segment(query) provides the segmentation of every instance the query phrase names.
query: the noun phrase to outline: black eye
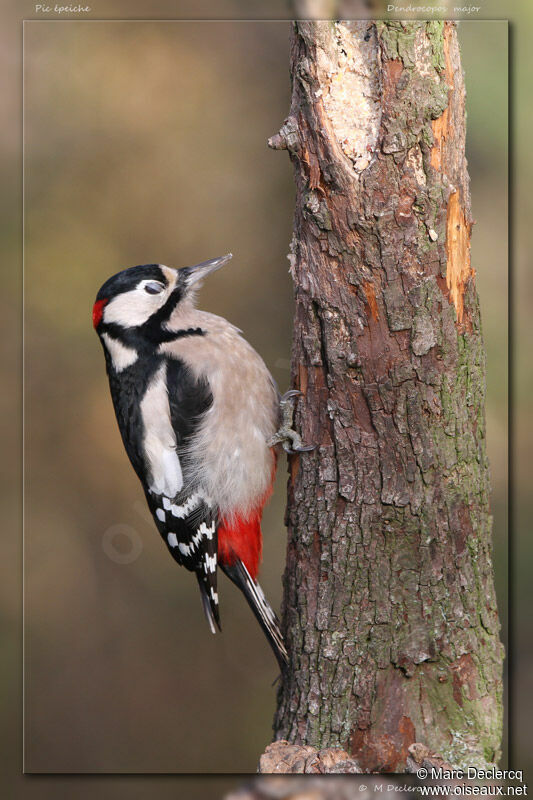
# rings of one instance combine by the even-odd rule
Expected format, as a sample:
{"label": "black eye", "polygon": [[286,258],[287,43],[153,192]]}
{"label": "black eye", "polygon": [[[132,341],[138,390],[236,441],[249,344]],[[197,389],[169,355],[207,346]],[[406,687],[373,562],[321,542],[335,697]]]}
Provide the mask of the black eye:
{"label": "black eye", "polygon": [[144,285],[144,290],[149,294],[154,295],[159,293],[163,291],[164,287],[160,283],[154,282],[150,282]]}

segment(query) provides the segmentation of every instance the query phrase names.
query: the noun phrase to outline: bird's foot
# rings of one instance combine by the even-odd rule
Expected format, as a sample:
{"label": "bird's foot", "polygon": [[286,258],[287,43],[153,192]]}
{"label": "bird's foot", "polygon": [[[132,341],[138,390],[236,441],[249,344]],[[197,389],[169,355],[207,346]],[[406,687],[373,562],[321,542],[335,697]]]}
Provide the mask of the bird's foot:
{"label": "bird's foot", "polygon": [[289,454],[293,454],[312,451],[316,445],[304,445],[300,436],[292,427],[293,423],[294,405],[294,399],[303,394],[298,390],[289,390],[280,398],[280,406],[282,418],[280,427],[274,436],[268,441],[269,447],[281,443],[285,451]]}

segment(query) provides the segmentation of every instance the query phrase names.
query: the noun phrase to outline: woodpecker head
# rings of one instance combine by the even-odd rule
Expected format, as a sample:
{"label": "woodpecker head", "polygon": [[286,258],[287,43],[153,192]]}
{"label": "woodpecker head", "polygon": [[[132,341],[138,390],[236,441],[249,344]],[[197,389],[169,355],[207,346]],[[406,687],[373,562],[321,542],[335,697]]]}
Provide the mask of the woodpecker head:
{"label": "woodpecker head", "polygon": [[231,258],[232,253],[221,257],[209,260],[193,266],[175,269],[163,265],[151,264],[131,267],[116,274],[107,280],[99,290],[93,308],[93,325],[98,334],[102,335],[107,331],[116,334],[121,331],[133,330],[150,338],[165,324],[176,307],[194,294],[203,278],[220,268]]}

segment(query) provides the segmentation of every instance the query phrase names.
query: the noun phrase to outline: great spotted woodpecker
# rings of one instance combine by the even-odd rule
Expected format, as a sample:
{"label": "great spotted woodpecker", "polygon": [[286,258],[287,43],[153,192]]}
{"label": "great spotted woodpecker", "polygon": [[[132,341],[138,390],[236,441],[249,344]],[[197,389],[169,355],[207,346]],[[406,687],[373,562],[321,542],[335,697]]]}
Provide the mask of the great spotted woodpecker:
{"label": "great spotted woodpecker", "polygon": [[143,486],[147,502],[158,529],[175,561],[196,574],[206,617],[213,634],[220,625],[217,585],[217,564],[243,592],[266,635],[282,669],[288,656],[277,618],[256,580],[262,547],[260,523],[264,506],[271,493],[276,468],[278,443],[283,441],[287,452],[308,450],[290,427],[292,391],[280,399],[275,383],[259,354],[241,337],[239,330],[222,318],[195,308],[195,294],[202,279],[225,264],[232,256],[228,255],[179,270],[156,264],[130,267],[109,278],[99,290],[93,309],[93,324],[103,346],[111,394],[121,436],[130,461]]}

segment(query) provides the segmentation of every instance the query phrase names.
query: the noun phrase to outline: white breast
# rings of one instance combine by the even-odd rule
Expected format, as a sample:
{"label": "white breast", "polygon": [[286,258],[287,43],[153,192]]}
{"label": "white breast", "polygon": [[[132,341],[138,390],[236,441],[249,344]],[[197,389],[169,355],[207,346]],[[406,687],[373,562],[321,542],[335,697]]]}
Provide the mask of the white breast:
{"label": "white breast", "polygon": [[270,373],[260,356],[242,337],[236,328],[220,317],[193,309],[188,319],[181,316],[172,321],[172,327],[200,327],[206,332],[205,336],[184,337],[160,347],[163,352],[183,360],[197,377],[207,377],[213,397],[212,405],[206,414],[186,453],[180,456],[189,474],[216,503],[223,516],[246,515],[253,511],[270,488],[275,463],[273,453],[267,442],[277,430],[279,408],[277,391]]}
{"label": "white breast", "polygon": [[166,380],[166,363],[163,363],[159,369],[154,375],[142,400],[140,406],[144,431],[143,448],[151,478],[150,489],[157,494],[163,494],[170,498],[174,497],[183,486],[183,479],[181,465],[176,449],[176,439],[171,423]]}

